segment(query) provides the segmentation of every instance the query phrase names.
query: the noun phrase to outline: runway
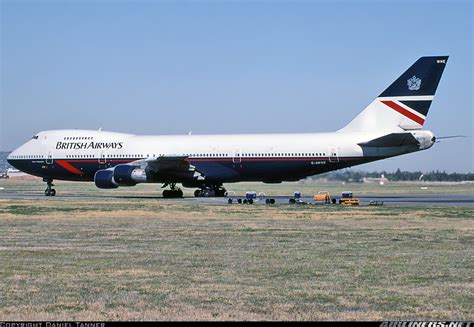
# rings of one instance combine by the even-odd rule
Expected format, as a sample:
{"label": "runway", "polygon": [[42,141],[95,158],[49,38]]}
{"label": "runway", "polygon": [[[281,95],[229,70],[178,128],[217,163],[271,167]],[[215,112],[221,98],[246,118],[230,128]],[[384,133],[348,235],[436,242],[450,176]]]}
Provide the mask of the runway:
{"label": "runway", "polygon": [[[354,194],[354,197],[361,199],[361,205],[368,205],[372,201],[383,202],[383,206],[406,206],[410,207],[423,206],[446,206],[469,207],[474,207],[474,194],[398,194],[368,195],[360,195]],[[215,204],[228,204],[229,197],[233,199],[233,205],[239,205],[236,200],[245,198],[242,196],[233,196],[220,198],[212,197],[206,198],[186,197],[179,199],[164,199],[161,195],[154,196],[132,195],[106,195],[94,194],[90,195],[84,194],[58,194],[54,198],[79,198],[102,199],[155,199],[158,201],[173,201],[194,203]],[[17,193],[12,191],[0,190],[0,199],[17,198],[35,198],[42,199],[47,198],[41,193]],[[260,197],[254,200],[254,205],[264,205],[267,198],[275,199],[275,204],[283,205],[285,204],[289,205],[289,200],[292,196],[279,195],[275,196]],[[308,196],[303,196],[300,200],[308,205],[314,205],[314,201],[312,197]]]}

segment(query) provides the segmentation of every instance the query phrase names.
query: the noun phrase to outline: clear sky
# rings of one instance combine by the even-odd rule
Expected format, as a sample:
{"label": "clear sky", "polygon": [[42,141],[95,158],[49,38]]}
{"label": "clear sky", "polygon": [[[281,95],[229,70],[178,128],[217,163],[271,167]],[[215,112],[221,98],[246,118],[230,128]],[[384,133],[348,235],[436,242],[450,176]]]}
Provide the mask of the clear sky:
{"label": "clear sky", "polygon": [[[439,136],[461,134],[473,136],[473,1],[277,1],[199,1],[195,2],[123,1],[1,1],[1,73],[0,150],[12,150],[40,130],[69,128],[110,130],[140,134],[183,134],[191,131],[195,134],[334,131],[344,126],[421,55],[450,55],[449,60],[425,126]],[[473,138],[442,141],[429,150],[362,166],[355,169],[376,170],[420,170],[473,171]]]}

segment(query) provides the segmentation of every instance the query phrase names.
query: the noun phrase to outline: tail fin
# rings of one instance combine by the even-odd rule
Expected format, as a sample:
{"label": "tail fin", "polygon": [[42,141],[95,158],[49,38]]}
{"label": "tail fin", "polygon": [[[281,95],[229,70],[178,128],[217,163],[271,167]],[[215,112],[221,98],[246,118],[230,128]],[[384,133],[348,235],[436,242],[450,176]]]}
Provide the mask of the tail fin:
{"label": "tail fin", "polygon": [[345,132],[360,131],[398,131],[418,129],[422,128],[435,93],[449,56],[437,56],[435,57],[421,57],[384,91],[352,121],[339,131]]}

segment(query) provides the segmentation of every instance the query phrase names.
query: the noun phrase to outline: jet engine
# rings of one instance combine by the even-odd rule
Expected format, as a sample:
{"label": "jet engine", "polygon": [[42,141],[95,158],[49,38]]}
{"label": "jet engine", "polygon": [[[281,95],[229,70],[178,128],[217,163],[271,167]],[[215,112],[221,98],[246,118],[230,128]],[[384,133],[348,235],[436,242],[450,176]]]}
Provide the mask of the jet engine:
{"label": "jet engine", "polygon": [[113,174],[114,174],[114,170],[113,168],[109,168],[109,169],[98,170],[95,174],[94,176],[94,180],[96,187],[103,189],[110,189],[117,188],[118,184],[115,182]]}
{"label": "jet engine", "polygon": [[109,189],[116,188],[120,186],[133,186],[138,183],[147,182],[147,178],[145,170],[133,165],[118,165],[113,168],[98,170],[95,174],[94,179],[95,185],[99,188],[105,189]]}
{"label": "jet engine", "polygon": [[116,183],[120,186],[133,186],[139,183],[147,182],[147,178],[145,170],[140,168],[136,166],[128,165],[118,165],[114,167],[113,177]]}

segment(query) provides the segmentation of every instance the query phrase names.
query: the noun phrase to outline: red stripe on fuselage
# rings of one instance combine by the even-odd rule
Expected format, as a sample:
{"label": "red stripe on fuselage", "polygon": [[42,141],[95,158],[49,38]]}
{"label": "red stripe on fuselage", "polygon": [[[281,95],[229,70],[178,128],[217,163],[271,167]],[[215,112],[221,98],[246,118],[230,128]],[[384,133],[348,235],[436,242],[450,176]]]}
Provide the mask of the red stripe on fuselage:
{"label": "red stripe on fuselage", "polygon": [[421,125],[423,125],[425,120],[402,107],[396,103],[392,101],[380,101],[384,104],[408,118],[416,122]]}
{"label": "red stripe on fuselage", "polygon": [[84,173],[80,170],[76,168],[67,162],[63,160],[55,160],[55,162],[65,169],[74,174],[81,175]]}

